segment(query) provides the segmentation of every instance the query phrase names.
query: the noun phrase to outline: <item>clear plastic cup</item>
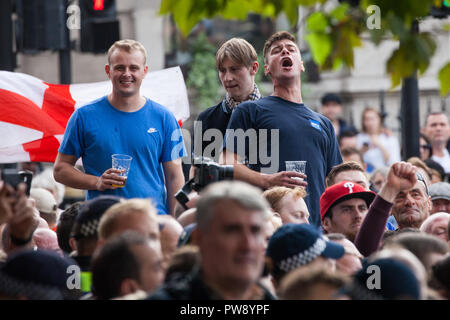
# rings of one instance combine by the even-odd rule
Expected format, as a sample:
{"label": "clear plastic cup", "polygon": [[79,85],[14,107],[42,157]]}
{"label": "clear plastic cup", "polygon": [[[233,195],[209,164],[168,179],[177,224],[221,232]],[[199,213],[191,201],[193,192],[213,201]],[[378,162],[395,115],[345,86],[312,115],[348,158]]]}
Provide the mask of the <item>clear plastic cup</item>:
{"label": "clear plastic cup", "polygon": [[[112,169],[116,169],[121,171],[122,172],[117,175],[127,178],[128,176],[131,164],[132,158],[131,156],[123,154],[113,154],[112,157]],[[122,185],[118,185],[114,184],[111,186],[120,188],[125,187],[126,183],[126,179]]]}
{"label": "clear plastic cup", "polygon": [[[286,171],[293,171],[301,173],[306,174],[306,165],[307,161],[285,161]],[[293,177],[294,179],[303,180],[302,178],[297,177]]]}

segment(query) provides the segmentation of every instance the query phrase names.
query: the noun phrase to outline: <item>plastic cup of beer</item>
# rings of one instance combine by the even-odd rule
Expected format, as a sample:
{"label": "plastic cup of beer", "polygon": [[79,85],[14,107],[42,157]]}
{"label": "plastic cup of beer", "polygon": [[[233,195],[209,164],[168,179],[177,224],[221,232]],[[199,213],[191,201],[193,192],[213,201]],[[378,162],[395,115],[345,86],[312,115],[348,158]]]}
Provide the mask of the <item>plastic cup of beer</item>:
{"label": "plastic cup of beer", "polygon": [[[132,158],[131,156],[123,154],[113,154],[112,157],[112,168],[115,169],[122,171],[116,175],[118,175],[127,178],[130,169]],[[111,186],[120,188],[125,186],[126,184],[126,179],[122,185],[112,184],[114,185]]]}
{"label": "plastic cup of beer", "polygon": [[[301,173],[306,174],[306,165],[307,161],[285,161],[286,169],[286,171],[293,171]],[[303,180],[302,178],[297,177],[293,177],[294,179]]]}

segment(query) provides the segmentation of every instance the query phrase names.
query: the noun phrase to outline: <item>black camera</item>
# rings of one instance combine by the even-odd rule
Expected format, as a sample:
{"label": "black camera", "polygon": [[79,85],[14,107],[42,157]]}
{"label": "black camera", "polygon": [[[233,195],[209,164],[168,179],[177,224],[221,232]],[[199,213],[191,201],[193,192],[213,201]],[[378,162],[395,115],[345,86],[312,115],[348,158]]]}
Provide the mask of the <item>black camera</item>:
{"label": "black camera", "polygon": [[193,191],[199,192],[205,187],[209,184],[217,181],[226,180],[233,180],[234,169],[233,165],[221,165],[206,157],[195,157],[193,163],[194,167],[194,177],[187,182],[175,195],[175,197],[187,210],[186,204],[189,200],[188,195]]}
{"label": "black camera", "polygon": [[27,187],[26,188],[26,193],[28,197],[30,194],[31,183],[33,175],[34,174],[30,171],[26,170],[27,171],[17,171],[16,169],[6,168],[7,169],[2,169],[2,180],[8,185],[9,185],[15,189],[17,189],[18,184],[23,183],[25,183]]}

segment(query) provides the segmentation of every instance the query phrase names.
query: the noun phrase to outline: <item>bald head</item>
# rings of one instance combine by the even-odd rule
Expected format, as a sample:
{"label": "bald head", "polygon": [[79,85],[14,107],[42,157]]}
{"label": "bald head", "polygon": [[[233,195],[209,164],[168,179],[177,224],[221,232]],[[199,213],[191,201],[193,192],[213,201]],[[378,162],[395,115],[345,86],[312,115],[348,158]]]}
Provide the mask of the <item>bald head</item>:
{"label": "bald head", "polygon": [[62,255],[62,251],[59,247],[56,233],[54,231],[47,228],[37,228],[33,234],[33,240],[38,249],[55,251],[56,252]]}
{"label": "bald head", "polygon": [[447,242],[448,240],[448,227],[450,219],[450,214],[445,212],[438,212],[428,217],[423,223],[420,228],[420,231],[437,237]]}
{"label": "bald head", "polygon": [[362,254],[358,250],[355,245],[342,234],[338,234],[334,233],[335,234],[331,234],[325,235],[329,240],[340,244],[344,247],[345,251],[345,255],[336,261],[336,269],[343,273],[347,275],[351,275],[359,271],[362,267],[361,259],[363,258]]}
{"label": "bald head", "polygon": [[165,263],[167,264],[169,262],[170,258],[177,248],[178,244],[178,240],[183,231],[183,227],[181,225],[176,219],[171,216],[167,215],[158,215],[158,221],[160,228],[160,236],[161,246]]}

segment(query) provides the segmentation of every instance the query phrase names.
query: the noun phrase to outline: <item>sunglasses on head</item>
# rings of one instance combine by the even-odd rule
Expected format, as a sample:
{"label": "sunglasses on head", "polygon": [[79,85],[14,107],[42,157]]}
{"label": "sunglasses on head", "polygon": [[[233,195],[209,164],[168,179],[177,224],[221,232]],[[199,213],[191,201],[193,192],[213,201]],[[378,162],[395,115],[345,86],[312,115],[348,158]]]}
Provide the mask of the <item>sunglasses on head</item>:
{"label": "sunglasses on head", "polygon": [[428,196],[429,194],[427,184],[424,179],[421,173],[417,172],[416,171],[416,175],[417,179],[423,183],[425,187],[426,193]]}

